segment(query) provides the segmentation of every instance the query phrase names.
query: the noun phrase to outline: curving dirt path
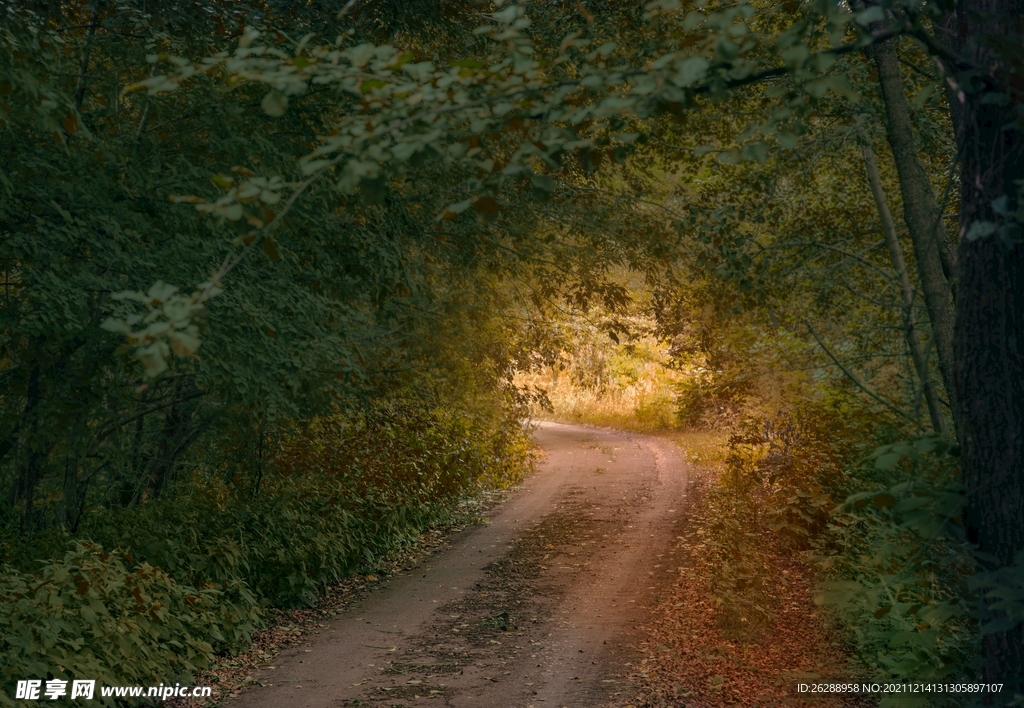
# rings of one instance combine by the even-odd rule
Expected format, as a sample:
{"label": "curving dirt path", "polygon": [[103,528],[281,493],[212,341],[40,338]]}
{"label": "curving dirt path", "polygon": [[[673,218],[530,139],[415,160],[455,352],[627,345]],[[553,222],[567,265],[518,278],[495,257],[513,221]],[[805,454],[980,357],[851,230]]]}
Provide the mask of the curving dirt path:
{"label": "curving dirt path", "polygon": [[339,706],[450,706],[454,708],[624,706],[633,692],[626,679],[634,660],[635,630],[660,600],[659,593],[678,572],[671,543],[686,511],[687,473],[677,448],[657,438],[563,424],[541,423],[535,436],[546,457],[520,490],[492,510],[491,522],[452,536],[447,547],[390,579],[386,588],[365,598],[355,609],[334,619],[307,643],[288,650],[253,678],[260,683],[228,703],[234,708],[323,708]]}

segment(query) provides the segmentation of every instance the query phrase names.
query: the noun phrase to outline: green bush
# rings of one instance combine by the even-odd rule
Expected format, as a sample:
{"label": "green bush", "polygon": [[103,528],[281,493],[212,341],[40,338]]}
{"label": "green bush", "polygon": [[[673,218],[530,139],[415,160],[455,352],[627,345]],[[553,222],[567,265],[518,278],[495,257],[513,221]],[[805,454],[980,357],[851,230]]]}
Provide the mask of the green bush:
{"label": "green bush", "polygon": [[0,706],[16,706],[11,690],[19,679],[95,679],[100,684],[158,684],[181,679],[207,664],[212,651],[210,641],[224,638],[220,592],[195,588],[176,582],[169,574],[146,563],[135,563],[129,555],[120,551],[105,552],[97,543],[77,542],[61,559],[45,563],[37,573],[24,573],[8,569],[0,578],[0,630],[4,648],[0,660]]}
{"label": "green bush", "polygon": [[683,427],[710,427],[721,424],[733,417],[740,402],[749,394],[753,387],[750,373],[746,371],[715,372],[705,369],[695,369],[690,376],[674,385],[675,393],[676,417]]}
{"label": "green bush", "polygon": [[[961,525],[961,498],[955,457],[949,456],[949,444],[934,436],[909,443],[888,443],[898,434],[862,410],[833,403],[807,403],[786,411],[741,422],[729,443],[729,453],[719,485],[709,493],[706,529],[707,560],[724,626],[747,629],[768,623],[771,613],[764,585],[770,571],[772,551],[800,553],[820,567],[816,603],[829,607],[842,628],[854,656],[872,678],[882,681],[944,681],[974,678],[979,642],[977,597],[968,584],[976,565]],[[881,705],[958,705],[955,698],[910,694],[886,698]],[[1014,596],[1015,580],[993,579],[988,585]],[[1000,604],[1010,621],[1017,616],[1017,605]]]}
{"label": "green bush", "polygon": [[[66,538],[54,533],[20,555],[20,568],[9,567],[0,587],[0,625],[5,643],[0,669],[8,688],[18,679],[56,677],[94,678],[109,684],[158,683],[185,676],[208,663],[214,652],[243,650],[262,621],[264,605],[297,606],[313,601],[325,584],[372,564],[399,544],[414,539],[426,526],[451,519],[458,503],[480,485],[499,486],[515,482],[528,465],[530,448],[524,429],[514,417],[476,419],[443,411],[402,409],[354,419],[322,419],[277,441],[269,471],[256,487],[240,479],[198,469],[180,480],[174,494],[132,508],[93,511],[81,524],[78,541],[65,553],[52,550],[67,544]],[[33,570],[32,556],[43,559],[42,570]],[[100,547],[122,549],[107,555]]]}
{"label": "green bush", "polygon": [[767,626],[773,616],[767,585],[775,562],[772,555],[801,552],[816,546],[827,528],[835,498],[845,497],[852,483],[845,466],[861,449],[856,441],[869,433],[861,415],[836,400],[827,404],[805,404],[766,415],[749,415],[734,426],[719,483],[709,491],[701,530],[707,552],[704,561],[711,579],[722,628],[750,632]]}
{"label": "green bush", "polygon": [[[976,564],[961,524],[962,497],[954,458],[946,454],[950,446],[938,438],[926,438],[882,447],[854,468],[860,491],[851,495],[833,512],[828,533],[821,536],[817,560],[826,574],[816,601],[831,606],[843,624],[859,659],[886,680],[927,681],[974,679],[978,652],[977,600],[968,583]],[[884,700],[882,705],[961,705],[959,698],[921,695]]]}

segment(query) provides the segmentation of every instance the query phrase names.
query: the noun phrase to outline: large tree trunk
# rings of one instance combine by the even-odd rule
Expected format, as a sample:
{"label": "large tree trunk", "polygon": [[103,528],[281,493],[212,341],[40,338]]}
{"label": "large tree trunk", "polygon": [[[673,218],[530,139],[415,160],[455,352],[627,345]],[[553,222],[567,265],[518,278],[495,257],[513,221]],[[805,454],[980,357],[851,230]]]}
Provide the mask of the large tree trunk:
{"label": "large tree trunk", "polygon": [[[1012,237],[1015,224],[1019,240],[1020,221],[999,215],[992,204],[1005,197],[1010,211],[1022,208],[1020,187],[1015,182],[1024,178],[1024,138],[1019,111],[1024,102],[1021,92],[1024,25],[1024,0],[964,0],[959,9],[956,32],[965,68],[978,70],[972,82],[965,71],[958,71],[959,90],[952,95],[961,153],[961,234],[959,246],[959,287],[955,341],[957,362],[956,377],[963,412],[962,471],[967,497],[966,521],[969,537],[982,551],[1008,566],[1024,548],[1024,247]],[[1024,627],[1019,625],[1013,630],[984,637],[986,681],[1015,682],[1019,691],[1024,673]],[[986,222],[1008,230],[977,237],[978,225]]]}
{"label": "large tree trunk", "polygon": [[956,264],[944,222],[928,177],[917,155],[909,107],[899,70],[899,65],[893,41],[889,40],[870,47],[868,52],[876,67],[886,115],[887,136],[895,159],[903,202],[904,216],[914,247],[915,258],[935,341],[940,371],[953,414],[954,425],[958,425],[958,405],[955,381],[954,347],[954,310],[953,293],[956,277]]}

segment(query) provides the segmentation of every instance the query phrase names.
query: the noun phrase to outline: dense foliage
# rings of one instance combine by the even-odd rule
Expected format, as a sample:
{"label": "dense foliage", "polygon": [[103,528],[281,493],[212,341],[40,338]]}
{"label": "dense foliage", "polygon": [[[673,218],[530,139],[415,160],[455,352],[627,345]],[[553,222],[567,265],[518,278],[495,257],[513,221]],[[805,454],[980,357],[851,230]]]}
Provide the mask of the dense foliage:
{"label": "dense foliage", "polygon": [[[307,428],[263,441],[266,472],[229,467],[224,475],[202,467],[193,468],[164,499],[132,508],[90,509],[72,536],[91,540],[77,543],[64,528],[37,535],[30,546],[7,545],[8,571],[0,591],[0,623],[6,644],[0,668],[6,686],[0,690],[0,702],[10,703],[9,687],[27,676],[94,678],[105,684],[156,683],[188,677],[196,668],[208,666],[215,652],[244,649],[268,606],[296,606],[313,601],[324,584],[374,564],[399,544],[414,540],[425,527],[457,517],[460,502],[480,485],[500,488],[516,481],[529,463],[529,449],[518,421],[474,420],[461,413],[390,406],[361,416],[318,419]],[[238,450],[207,451],[211,459],[227,466]]]}
{"label": "dense foliage", "polygon": [[[148,578],[162,607],[195,597],[197,635],[184,620],[178,628],[199,661],[213,649],[243,645],[263,602],[294,603],[446,512],[478,483],[515,480],[526,458],[519,416],[543,391],[519,388],[524,370],[553,365],[588,380],[637,387],[645,372],[668,363],[671,382],[633,409],[664,425],[672,394],[679,420],[688,425],[742,421],[730,477],[738,499],[767,504],[764,523],[786,546],[825,553],[840,579],[863,589],[845,597],[849,617],[871,616],[924,659],[894,658],[888,673],[901,678],[938,662],[953,672],[973,670],[962,633],[965,561],[949,576],[925,578],[936,555],[974,542],[993,571],[976,574],[990,672],[1020,667],[1019,575],[1011,563],[1024,544],[1016,388],[1024,382],[1017,353],[1019,242],[1019,49],[1004,41],[1007,27],[975,13],[975,3],[589,3],[351,2],[327,12],[319,3],[166,3],[83,1],[0,4],[0,262],[5,274],[0,329],[0,482],[5,488],[2,558],[16,578],[4,595],[20,632],[46,599],[28,591],[37,559],[65,595],[77,576]],[[915,458],[913,483],[886,474],[910,462],[858,467],[858,455],[902,438],[932,441],[898,449]],[[936,513],[956,525],[951,452],[963,451],[966,534],[925,538]],[[73,613],[59,622],[119,622],[139,608],[112,594],[105,614]],[[959,186],[961,238],[949,236],[949,205]],[[604,337],[623,342],[624,358],[596,357]],[[997,0],[993,16],[1013,17],[1020,0]],[[587,364],[559,354],[582,345],[596,355]],[[876,564],[855,561],[864,548],[886,549]],[[23,635],[24,658],[46,633]],[[194,588],[220,593],[212,610]],[[905,604],[922,622],[895,619]],[[983,146],[1006,153],[989,166]],[[944,649],[931,632],[945,621]],[[992,392],[1011,392],[1002,412]]]}
{"label": "dense foliage", "polygon": [[[371,205],[339,203],[333,190],[310,190],[282,227],[232,273],[232,287],[197,319],[170,282],[201,282],[237,233],[231,221],[212,221],[171,195],[220,190],[213,169],[242,178],[253,169],[291,171],[295,155],[326,131],[332,107],[315,101],[279,120],[242,108],[215,89],[160,99],[122,97],[123,85],[148,74],[153,46],[201,56],[233,41],[228,30],[244,20],[300,28],[312,18],[282,10],[211,4],[196,16],[193,7],[85,4],[33,10],[21,3],[3,7],[3,144],[0,255],[3,265],[0,474],[5,491],[0,552],[9,581],[2,590],[4,700],[16,677],[94,677],[109,683],[162,681],[208,663],[214,651],[243,649],[267,603],[289,606],[310,601],[325,583],[363,567],[429,525],[450,518],[461,498],[481,486],[507,486],[528,465],[520,399],[508,378],[514,343],[502,318],[512,297],[495,275],[501,261],[478,259],[466,233],[425,234],[401,198]],[[133,312],[171,314],[164,340],[127,347],[103,323]],[[271,179],[259,200],[267,221],[280,206]]]}

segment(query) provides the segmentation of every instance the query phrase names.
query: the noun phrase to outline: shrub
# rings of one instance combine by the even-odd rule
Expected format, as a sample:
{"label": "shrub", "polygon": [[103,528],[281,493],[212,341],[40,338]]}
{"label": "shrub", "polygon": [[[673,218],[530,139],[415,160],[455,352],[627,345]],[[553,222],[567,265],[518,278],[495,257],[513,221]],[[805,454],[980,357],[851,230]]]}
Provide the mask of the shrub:
{"label": "shrub", "polygon": [[[724,626],[748,629],[767,623],[770,611],[763,585],[770,574],[771,552],[801,553],[820,568],[820,582],[814,601],[829,608],[839,622],[858,661],[879,681],[931,681],[973,678],[979,641],[977,599],[969,584],[976,564],[960,524],[961,497],[955,458],[947,454],[950,445],[933,436],[908,443],[890,443],[896,433],[861,410],[809,402],[791,410],[743,420],[729,441],[729,452],[718,484],[709,494],[705,528],[708,566]],[[956,699],[941,696],[903,695],[884,699],[883,705],[956,705]],[[992,578],[988,586],[1013,595],[1016,581]],[[1005,604],[998,606],[1011,621],[1018,609]]]}
{"label": "shrub", "polygon": [[861,412],[840,401],[812,403],[808,402],[770,414],[750,415],[736,423],[730,438],[718,482],[708,493],[703,530],[708,551],[705,561],[713,583],[716,604],[720,609],[720,622],[725,628],[750,630],[766,626],[772,615],[766,585],[777,555],[804,552],[827,543],[830,519],[838,498],[842,499],[859,483],[849,474],[849,464],[863,454],[864,438],[885,433]]}
{"label": "shrub", "polygon": [[[826,575],[815,601],[832,607],[844,625],[859,658],[885,680],[927,681],[974,678],[978,644],[976,599],[968,583],[976,564],[960,523],[962,500],[954,459],[945,454],[950,446],[935,437],[880,447],[875,454],[854,467],[861,491],[851,495],[834,511],[816,559]],[[932,696],[898,705],[958,705],[957,699]]]}
{"label": "shrub", "polygon": [[[206,666],[212,651],[210,639],[223,639],[219,592],[207,589],[197,589],[176,582],[167,572],[146,563],[135,563],[129,554],[118,551],[105,552],[99,544],[77,541],[61,559],[45,563],[37,573],[24,573],[8,569],[0,578],[0,632],[5,647],[0,657],[0,705],[16,706],[9,689],[22,679],[95,679],[100,684],[155,684],[185,678],[198,668]],[[103,700],[97,693],[96,700],[112,706],[112,699]]]}
{"label": "shrub", "polygon": [[[480,486],[506,486],[516,481],[529,464],[530,447],[523,425],[513,416],[479,419],[440,410],[395,409],[352,419],[321,419],[277,441],[270,472],[255,485],[241,483],[239,471],[228,477],[197,468],[180,480],[174,494],[135,507],[92,512],[78,530],[90,542],[74,541],[67,552],[53,552],[66,538],[52,533],[32,551],[43,558],[42,569],[33,571],[27,550],[18,569],[8,566],[0,587],[0,627],[6,642],[0,665],[7,686],[25,678],[94,678],[109,684],[167,683],[208,664],[213,652],[242,650],[262,621],[264,605],[296,606],[311,602],[325,584],[372,564],[399,544],[413,539],[428,525],[449,520],[461,500]],[[121,549],[105,554],[103,547]]]}

